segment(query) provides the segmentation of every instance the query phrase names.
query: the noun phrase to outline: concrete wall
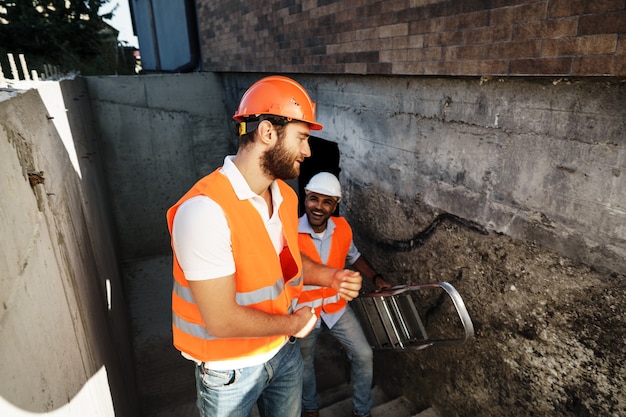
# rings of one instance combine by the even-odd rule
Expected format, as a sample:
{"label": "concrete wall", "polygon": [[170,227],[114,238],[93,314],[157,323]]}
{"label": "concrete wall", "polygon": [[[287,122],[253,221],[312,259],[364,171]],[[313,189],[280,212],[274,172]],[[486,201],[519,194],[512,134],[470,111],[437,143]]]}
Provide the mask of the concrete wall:
{"label": "concrete wall", "polygon": [[96,128],[101,138],[101,149],[108,193],[120,246],[119,255],[132,327],[131,336],[141,415],[187,415],[178,406],[190,408],[195,416],[195,385],[192,366],[173,346],[171,331],[171,247],[164,213],[197,181],[222,164],[224,156],[233,152],[234,128],[224,106],[223,89],[218,76],[207,73],[156,75],[136,77],[91,77],[87,78]]}
{"label": "concrete wall", "polygon": [[[503,79],[390,79],[369,77],[366,84],[350,78],[315,81],[322,119],[328,120],[322,135],[339,142],[348,190],[371,188],[404,202],[420,200],[438,212],[445,211],[476,222],[495,232],[526,240],[535,241],[574,259],[626,274],[626,192],[626,176],[624,172],[626,160],[626,99],[623,83],[589,80],[564,81],[559,79],[527,80]],[[401,224],[373,227],[380,239],[394,240],[410,238],[420,225],[418,221],[412,228]]]}
{"label": "concrete wall", "polygon": [[[623,226],[626,217],[626,179],[624,175],[626,136],[626,100],[623,83],[616,81],[545,79],[528,80],[493,78],[444,79],[408,77],[324,77],[296,76],[313,94],[318,105],[318,117],[325,127],[317,136],[338,143],[341,152],[342,178],[347,193],[354,189],[372,190],[394,197],[400,203],[420,202],[439,212],[448,212],[480,224],[487,229],[521,239],[536,241],[563,254],[600,268],[626,273],[626,230]],[[391,216],[388,226],[383,218],[368,226],[378,239],[389,241],[410,239],[423,226],[424,220],[409,218],[411,228]],[[225,77],[229,108],[234,108],[245,87],[257,79],[257,75]],[[352,201],[347,198],[346,209],[351,211]],[[369,202],[357,201],[358,208]]]}
{"label": "concrete wall", "polygon": [[96,128],[102,138],[102,157],[117,230],[120,237],[120,254],[122,261],[170,252],[169,236],[165,219],[166,210],[178,200],[193,183],[222,164],[224,155],[229,153],[232,126],[224,109],[222,88],[214,74],[205,73],[170,75],[154,75],[138,77],[88,77],[88,85],[96,121]]}
{"label": "concrete wall", "polygon": [[97,148],[98,133],[93,128],[85,80],[72,81],[38,83],[39,90],[3,91],[0,103],[0,211],[0,300],[0,416],[17,416],[49,413],[61,416],[136,416],[135,391],[126,310],[114,241],[114,233],[107,199],[103,193],[100,152]]}

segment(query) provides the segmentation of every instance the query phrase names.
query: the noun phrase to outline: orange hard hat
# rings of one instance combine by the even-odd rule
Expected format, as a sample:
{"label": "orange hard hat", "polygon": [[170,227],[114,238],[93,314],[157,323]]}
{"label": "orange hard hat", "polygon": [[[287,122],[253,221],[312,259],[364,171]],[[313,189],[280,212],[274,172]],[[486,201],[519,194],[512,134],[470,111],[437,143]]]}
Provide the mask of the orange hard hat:
{"label": "orange hard hat", "polygon": [[256,118],[262,115],[271,115],[285,117],[289,121],[294,120],[308,123],[311,130],[320,130],[324,127],[315,121],[315,112],[316,106],[304,88],[297,82],[290,78],[282,76],[268,76],[256,82],[245,92],[233,117],[235,121],[242,122],[249,118]]}

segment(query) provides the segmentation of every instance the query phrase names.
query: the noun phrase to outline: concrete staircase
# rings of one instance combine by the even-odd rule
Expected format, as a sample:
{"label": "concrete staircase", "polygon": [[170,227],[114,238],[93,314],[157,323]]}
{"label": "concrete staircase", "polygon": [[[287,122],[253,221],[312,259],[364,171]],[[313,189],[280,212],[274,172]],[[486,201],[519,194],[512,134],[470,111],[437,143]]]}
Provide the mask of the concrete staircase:
{"label": "concrete staircase", "polygon": [[[372,390],[372,399],[373,407],[371,413],[373,417],[440,417],[431,409],[418,413],[416,406],[404,397],[399,397],[391,399],[376,385]],[[321,404],[320,417],[348,417],[352,415],[351,388],[349,384],[345,383],[337,387],[330,388],[320,393],[320,400]]]}
{"label": "concrete staircase", "polygon": [[[372,390],[372,395],[373,407],[371,413],[372,417],[441,417],[431,408],[418,413],[415,405],[404,397],[398,397],[390,400],[381,389],[375,386]],[[352,417],[351,388],[349,384],[345,383],[336,387],[330,388],[320,393],[320,417]],[[258,410],[255,409],[250,417],[259,417]]]}

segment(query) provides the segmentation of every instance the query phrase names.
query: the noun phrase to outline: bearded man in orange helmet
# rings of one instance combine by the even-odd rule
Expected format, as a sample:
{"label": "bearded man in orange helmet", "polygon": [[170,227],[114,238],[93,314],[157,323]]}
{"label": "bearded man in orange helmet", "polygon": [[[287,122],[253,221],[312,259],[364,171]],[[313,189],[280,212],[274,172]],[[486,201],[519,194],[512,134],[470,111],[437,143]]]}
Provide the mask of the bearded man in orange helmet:
{"label": "bearded man in orange helmet", "polygon": [[300,255],[298,244],[297,194],[282,180],[298,177],[302,160],[311,155],[308,141],[311,130],[323,129],[315,119],[315,105],[304,88],[292,79],[280,76],[271,76],[259,80],[246,91],[233,118],[238,124],[240,143],[236,155],[226,157],[223,166],[197,182],[166,214],[174,257],[173,267],[174,283],[172,298],[174,344],[186,358],[196,363],[197,403],[201,416],[248,417],[256,402],[261,417],[299,417],[301,412],[302,362],[296,339],[306,336],[318,321],[313,308],[295,308],[304,283],[334,288],[347,301],[357,296],[361,286],[361,276],[356,272],[324,266]]}

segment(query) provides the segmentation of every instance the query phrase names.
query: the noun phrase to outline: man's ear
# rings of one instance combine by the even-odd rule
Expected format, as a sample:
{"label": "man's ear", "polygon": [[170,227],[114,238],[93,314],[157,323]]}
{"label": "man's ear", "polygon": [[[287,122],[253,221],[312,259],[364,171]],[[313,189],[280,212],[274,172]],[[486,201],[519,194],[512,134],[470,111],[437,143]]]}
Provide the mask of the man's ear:
{"label": "man's ear", "polygon": [[269,144],[277,138],[277,134],[271,122],[267,120],[262,120],[257,128],[257,132],[260,136],[261,142]]}

